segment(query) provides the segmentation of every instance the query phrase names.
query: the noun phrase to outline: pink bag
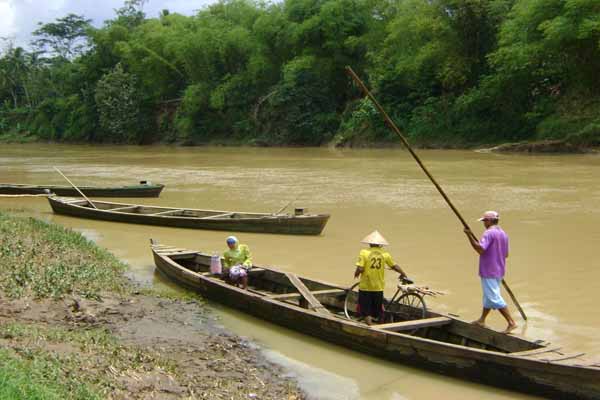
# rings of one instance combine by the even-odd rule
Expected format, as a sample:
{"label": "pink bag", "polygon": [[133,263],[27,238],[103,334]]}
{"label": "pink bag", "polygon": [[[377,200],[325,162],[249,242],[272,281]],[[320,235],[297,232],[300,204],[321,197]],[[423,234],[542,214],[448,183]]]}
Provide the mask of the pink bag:
{"label": "pink bag", "polygon": [[221,260],[220,256],[216,255],[212,255],[214,256],[211,256],[210,269],[211,274],[218,275],[222,274],[222,267]]}

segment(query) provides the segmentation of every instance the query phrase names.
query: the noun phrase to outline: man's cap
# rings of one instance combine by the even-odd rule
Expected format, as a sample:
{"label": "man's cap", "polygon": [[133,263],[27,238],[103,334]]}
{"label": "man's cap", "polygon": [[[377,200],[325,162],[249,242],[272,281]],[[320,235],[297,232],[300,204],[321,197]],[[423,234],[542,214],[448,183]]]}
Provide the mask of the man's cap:
{"label": "man's cap", "polygon": [[229,245],[230,244],[238,243],[238,241],[237,237],[233,236],[229,236],[230,237],[227,237],[226,241]]}
{"label": "man's cap", "polygon": [[376,230],[375,230],[361,241],[363,243],[383,246],[384,245],[389,245],[389,244],[385,238]]}
{"label": "man's cap", "polygon": [[486,211],[481,218],[478,219],[478,221],[489,220],[498,220],[499,218],[499,213],[495,211]]}

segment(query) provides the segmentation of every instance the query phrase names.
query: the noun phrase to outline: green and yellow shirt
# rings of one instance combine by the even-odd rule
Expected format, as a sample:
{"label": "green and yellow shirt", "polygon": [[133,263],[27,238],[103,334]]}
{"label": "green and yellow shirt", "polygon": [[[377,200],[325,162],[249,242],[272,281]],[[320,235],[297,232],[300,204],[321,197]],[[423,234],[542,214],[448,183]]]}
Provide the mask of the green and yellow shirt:
{"label": "green and yellow shirt", "polygon": [[252,265],[251,254],[248,246],[244,244],[240,244],[233,250],[229,249],[224,252],[223,256],[224,260],[224,267],[229,268],[235,265],[242,265],[246,267],[251,267]]}
{"label": "green and yellow shirt", "polygon": [[386,266],[391,267],[395,265],[390,254],[382,249],[377,247],[361,250],[357,261],[356,266],[363,268],[360,279],[359,289],[363,291],[383,291],[385,286],[384,271]]}

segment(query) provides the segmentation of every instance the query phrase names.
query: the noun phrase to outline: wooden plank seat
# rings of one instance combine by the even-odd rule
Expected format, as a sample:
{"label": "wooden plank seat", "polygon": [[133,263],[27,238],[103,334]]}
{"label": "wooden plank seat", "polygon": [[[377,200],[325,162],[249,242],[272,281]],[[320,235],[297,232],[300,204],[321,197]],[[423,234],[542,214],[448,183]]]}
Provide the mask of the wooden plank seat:
{"label": "wooden plank seat", "polygon": [[248,272],[249,275],[257,275],[263,273],[264,273],[265,270],[263,268],[257,267],[252,267]]}
{"label": "wooden plank seat", "polygon": [[420,328],[436,326],[441,326],[449,324],[452,322],[452,319],[447,317],[434,317],[432,318],[428,318],[417,320],[406,321],[390,323],[375,325],[371,327],[379,330],[391,331],[395,332],[407,330],[411,330]]}
{"label": "wooden plank seat", "polygon": [[166,215],[175,213],[183,211],[186,211],[182,209],[172,209],[174,210],[161,211],[161,212],[145,214],[147,216],[153,216]]}
{"label": "wooden plank seat", "polygon": [[525,351],[517,352],[510,353],[511,356],[526,357],[527,357],[540,354],[552,352],[555,352],[561,349],[561,347],[545,347],[543,348],[538,348]]}
{"label": "wooden plank seat", "polygon": [[[156,249],[156,252],[161,254],[163,255],[167,255],[179,253],[184,252],[191,252],[187,249],[179,248],[162,248],[160,249]],[[196,253],[198,252],[193,252]]]}
{"label": "wooden plank seat", "polygon": [[578,354],[566,355],[565,355],[562,357],[551,359],[540,359],[540,361],[551,362],[555,362],[569,360],[578,358],[585,355],[587,353],[576,353]]}
{"label": "wooden plank seat", "polygon": [[[249,277],[250,276],[263,274],[265,270],[263,268],[257,267],[252,267],[248,272]],[[182,255],[186,256],[191,255],[197,256],[199,254],[196,252],[190,252],[188,253],[178,253],[174,255],[170,255],[162,253],[160,254],[162,255],[166,255],[173,259],[176,259],[178,255]],[[216,275],[209,272],[205,272],[201,273],[201,275],[206,276],[210,275],[213,276],[221,276],[225,275],[224,273],[220,275]],[[266,294],[268,293],[264,293],[262,294]]]}
{"label": "wooden plank seat", "polygon": [[252,293],[257,294],[263,296],[268,296],[269,293],[264,291],[259,290],[248,287],[246,290]]}
{"label": "wooden plank seat", "polygon": [[138,207],[137,205],[133,206],[130,206],[114,208],[107,211],[116,211],[121,212],[125,210],[132,209],[134,209]]}
{"label": "wooden plank seat", "polygon": [[292,273],[286,272],[285,274],[288,279],[298,290],[302,296],[309,304],[308,308],[312,309],[318,313],[325,314],[330,314],[329,310],[326,309],[316,298],[304,284],[299,278],[298,276]]}
{"label": "wooden plank seat", "polygon": [[[302,297],[302,293],[288,293],[284,294],[273,294],[269,295],[269,298],[280,300],[290,300]],[[327,289],[325,290],[310,291],[313,296],[333,294],[341,294],[347,292],[342,289]]]}
{"label": "wooden plank seat", "polygon": [[203,217],[200,219],[215,219],[227,217],[229,216],[230,217],[234,215],[236,213],[228,212],[230,213],[226,213],[209,216]]}
{"label": "wooden plank seat", "polygon": [[193,251],[189,251],[187,252],[181,252],[170,254],[166,253],[170,258],[174,260],[187,259],[194,259],[197,254],[198,253]]}

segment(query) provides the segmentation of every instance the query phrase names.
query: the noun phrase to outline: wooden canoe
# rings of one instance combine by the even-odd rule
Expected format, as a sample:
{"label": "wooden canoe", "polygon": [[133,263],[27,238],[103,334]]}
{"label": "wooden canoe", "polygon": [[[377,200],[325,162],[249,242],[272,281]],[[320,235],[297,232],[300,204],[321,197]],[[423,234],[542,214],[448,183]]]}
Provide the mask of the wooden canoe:
{"label": "wooden canoe", "polygon": [[[600,363],[589,360],[579,353],[570,353],[540,341],[534,342],[474,325],[450,316],[429,311],[425,319],[403,321],[372,326],[349,320],[343,315],[343,305],[346,291],[343,287],[278,271],[274,269],[254,267],[249,273],[249,290],[238,288],[209,273],[210,255],[199,252],[153,244],[152,251],[156,266],[166,277],[211,299],[269,321],[325,340],[338,345],[412,366],[482,383],[528,393],[563,399],[600,399]],[[411,311],[395,308],[396,315],[415,315]],[[354,302],[357,296],[353,293]]]}
{"label": "wooden canoe", "polygon": [[[87,197],[158,197],[165,186],[161,184],[151,184],[141,183],[137,185],[106,187],[82,186],[77,186]],[[72,186],[52,185],[36,185],[22,184],[0,183],[0,194],[16,195],[23,194],[45,194],[47,189],[52,193],[61,196],[69,196],[80,197],[80,194]]]}
{"label": "wooden canoe", "polygon": [[330,217],[326,214],[316,215],[305,214],[301,215],[254,213],[191,209],[175,208],[96,201],[92,201],[98,209],[91,207],[86,200],[51,196],[47,198],[55,213],[79,217],[112,221],[186,228],[246,232],[315,235],[320,235]]}

